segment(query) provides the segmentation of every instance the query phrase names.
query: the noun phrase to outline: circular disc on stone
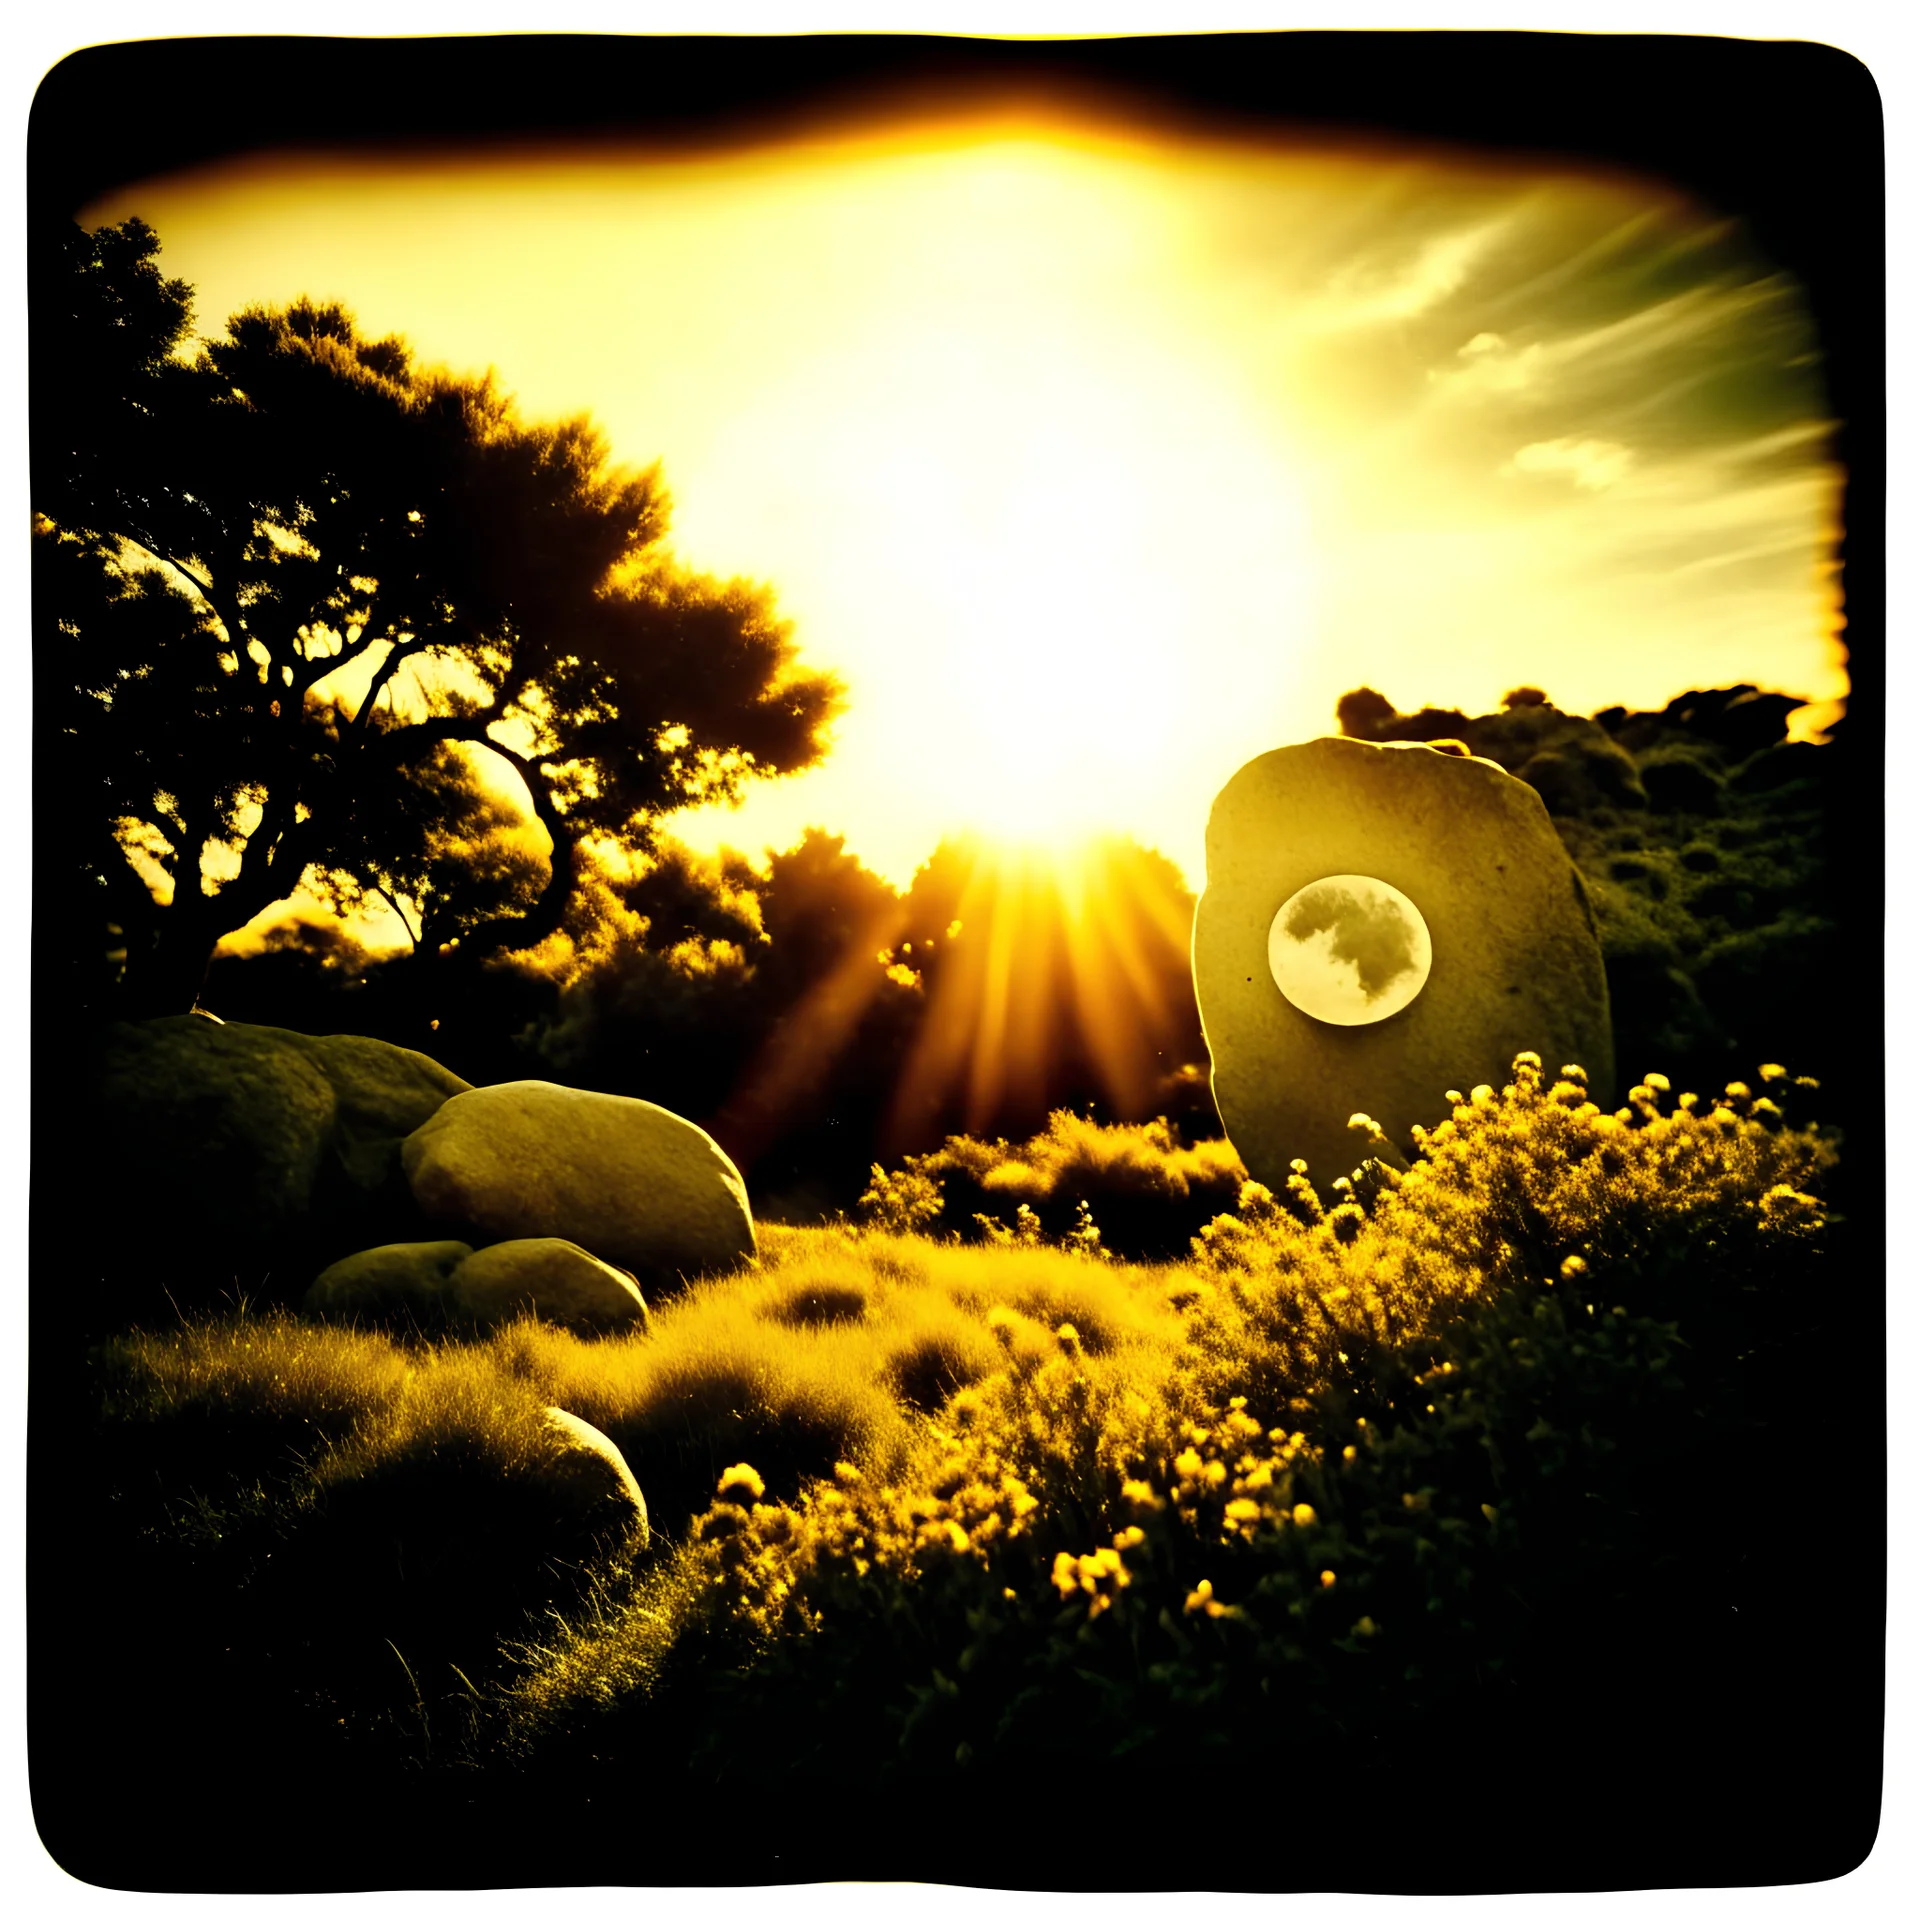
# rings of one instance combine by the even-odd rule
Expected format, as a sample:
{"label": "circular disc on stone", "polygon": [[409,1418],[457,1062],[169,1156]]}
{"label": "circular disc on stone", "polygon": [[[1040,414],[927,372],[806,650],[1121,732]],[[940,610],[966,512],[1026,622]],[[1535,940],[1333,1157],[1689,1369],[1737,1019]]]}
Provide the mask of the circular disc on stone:
{"label": "circular disc on stone", "polygon": [[1390,1017],[1411,1003],[1426,984],[1432,961],[1431,939],[1424,918],[1406,894],[1366,874],[1337,874],[1314,881],[1294,893],[1276,912],[1268,933],[1268,962],[1275,982],[1290,1003],[1317,1020],[1340,1026],[1367,1025]]}
{"label": "circular disc on stone", "polygon": [[[1333,736],[1273,751],[1245,765],[1220,791],[1208,820],[1206,885],[1196,908],[1192,949],[1196,995],[1212,1060],[1214,1097],[1226,1132],[1254,1178],[1279,1189],[1298,1156],[1322,1189],[1372,1152],[1404,1165],[1413,1126],[1445,1118],[1447,1089],[1505,1083],[1517,1053],[1537,1050],[1549,1074],[1565,1062],[1585,1066],[1596,1101],[1610,1100],[1613,1047],[1604,967],[1585,889],[1536,792],[1489,760],[1438,753],[1423,745],[1380,745]],[[1389,1016],[1349,1025],[1301,1010],[1278,985],[1269,952],[1276,918],[1303,890],[1350,875],[1378,881],[1416,905],[1432,955],[1425,984]],[[1346,1127],[1353,1113],[1366,1113],[1384,1129],[1393,1150],[1379,1153]]]}

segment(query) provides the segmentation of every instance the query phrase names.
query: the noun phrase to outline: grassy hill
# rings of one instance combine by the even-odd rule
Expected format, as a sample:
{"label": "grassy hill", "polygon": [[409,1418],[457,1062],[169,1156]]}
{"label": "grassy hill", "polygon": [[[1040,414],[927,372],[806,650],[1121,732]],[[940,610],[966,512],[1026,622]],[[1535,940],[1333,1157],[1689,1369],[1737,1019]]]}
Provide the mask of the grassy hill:
{"label": "grassy hill", "polygon": [[[876,1224],[766,1230],[754,1264],[656,1303],[651,1333],[592,1340],[528,1321],[460,1342],[248,1311],[124,1331],[73,1368],[69,1401],[35,1408],[36,1498],[60,1501],[59,1553],[37,1552],[32,1600],[35,1815],[57,1859],[108,1884],[173,1888],[535,1883],[734,1884],[830,1875],[1013,1885],[1479,1889],[1820,1878],[1862,1857],[1876,1816],[1860,1710],[1876,1690],[1874,1465],[1848,1369],[1847,1229],[1821,1200],[1835,1145],[1804,1117],[1816,1090],[1773,1067],[1702,1100],[1646,1076],[1615,1114],[1594,1107],[1579,1073],[1522,1056],[1505,1088],[1479,1088],[1429,1135],[1414,1170],[1361,1191],[1247,1188],[1176,1260],[1117,1261],[1086,1226],[1055,1237],[1031,1223],[977,1246]],[[553,1404],[611,1434],[647,1492],[650,1543],[555,1494],[542,1410]],[[1113,1150],[1138,1189],[1144,1129]],[[1019,1179],[1047,1159],[1038,1144],[1004,1152]]]}

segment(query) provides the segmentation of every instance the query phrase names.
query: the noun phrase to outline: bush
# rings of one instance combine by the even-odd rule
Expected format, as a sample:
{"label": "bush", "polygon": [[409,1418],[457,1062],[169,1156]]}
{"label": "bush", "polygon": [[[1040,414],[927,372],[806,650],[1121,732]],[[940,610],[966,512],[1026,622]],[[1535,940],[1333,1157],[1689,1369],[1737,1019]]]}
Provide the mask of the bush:
{"label": "bush", "polygon": [[[945,1774],[992,1756],[1016,1767],[1230,1749],[1238,1762],[1277,1765],[1306,1746],[1330,1769],[1450,1703],[1494,1713],[1584,1670],[1593,1630],[1635,1650],[1659,1641],[1667,1592],[1690,1593],[1728,1541],[1701,1524],[1695,1498],[1728,1464],[1719,1450],[1752,1410],[1740,1363],[1773,1346],[1757,1330],[1821,1241],[1824,1211],[1808,1189],[1832,1156],[1817,1134],[1785,1124],[1779,1070],[1704,1104],[1648,1075],[1616,1114],[1598,1111],[1573,1067],[1552,1081],[1525,1055],[1503,1094],[1482,1087],[1426,1138],[1417,1165],[1364,1200],[1327,1201],[1299,1178],[1295,1214],[1256,1184],[1203,1235],[1172,1301],[1186,1332],[1174,1353],[1090,1338],[1057,1297],[988,1312],[1000,1359],[919,1434],[899,1472],[878,1478],[845,1461],[786,1501],[729,1491],[713,1501],[644,1605],[540,1652],[509,1710],[514,1737],[542,1749],[576,1726],[591,1692],[597,1750],[637,1756],[653,1741],[686,1740],[711,1779],[828,1769],[858,1779],[899,1767]],[[584,1677],[645,1666],[646,1691],[610,1697]],[[1079,1262],[1089,1288],[1110,1270]]]}
{"label": "bush", "polygon": [[1236,1153],[1225,1139],[1187,1143],[1164,1117],[1142,1125],[1102,1125],[1073,1113],[1055,1112],[1045,1132],[1020,1146],[954,1135],[935,1153],[911,1157],[893,1174],[876,1167],[873,1181],[858,1204],[864,1219],[892,1231],[924,1232],[941,1223],[967,1240],[1051,1239],[1135,1260],[1176,1259],[1202,1225],[1232,1203],[1246,1175]]}

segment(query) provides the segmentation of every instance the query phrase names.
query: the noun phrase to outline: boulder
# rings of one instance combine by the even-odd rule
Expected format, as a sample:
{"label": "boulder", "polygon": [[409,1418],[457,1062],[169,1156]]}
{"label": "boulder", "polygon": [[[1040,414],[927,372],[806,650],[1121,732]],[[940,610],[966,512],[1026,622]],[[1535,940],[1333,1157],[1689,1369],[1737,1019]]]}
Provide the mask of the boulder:
{"label": "boulder", "polygon": [[[333,1257],[374,1241],[400,1239],[417,1219],[399,1164],[399,1143],[469,1083],[414,1050],[354,1036],[323,1037],[184,1014],[106,1028],[96,1044],[74,1114],[82,1148],[102,1168],[100,1224],[114,1255],[137,1253],[158,1283],[205,1295],[273,1269],[282,1279],[305,1280]],[[154,1270],[154,1248],[182,1247],[177,1266]]]}
{"label": "boulder", "polygon": [[546,1320],[593,1331],[647,1324],[647,1307],[634,1279],[562,1238],[508,1240],[479,1250],[459,1240],[396,1243],[366,1249],[335,1262],[319,1275],[302,1302],[305,1311],[324,1318],[364,1317],[429,1325],[450,1321],[493,1324],[531,1310]]}
{"label": "boulder", "polygon": [[306,1312],[329,1318],[410,1316],[424,1322],[444,1318],[451,1305],[450,1280],[474,1250],[465,1241],[397,1242],[369,1248],[343,1258],[324,1269],[307,1292],[302,1303]]}
{"label": "boulder", "polygon": [[649,1520],[645,1498],[621,1450],[607,1434],[571,1412],[552,1405],[545,1410],[547,1426],[558,1445],[547,1463],[545,1477],[565,1504],[576,1508],[583,1518],[614,1515],[624,1508],[637,1534],[636,1546],[642,1550],[650,1543]]}
{"label": "boulder", "polygon": [[[1254,1178],[1278,1189],[1297,1156],[1322,1188],[1369,1156],[1405,1165],[1414,1126],[1446,1117],[1445,1092],[1505,1082],[1517,1053],[1537,1050],[1549,1072],[1569,1061],[1586,1067],[1596,1100],[1610,1098],[1612,1047],[1606,977],[1586,891],[1534,788],[1485,759],[1330,737],[1264,754],[1238,771],[1217,796],[1208,824],[1206,881],[1193,924],[1193,971],[1221,1123]],[[1305,1011],[1282,991],[1269,955],[1277,915],[1304,889],[1331,876],[1369,876],[1417,908],[1426,981],[1385,1017],[1342,1025]],[[1410,983],[1393,942],[1372,952],[1337,929],[1319,928],[1365,989],[1365,965]],[[1346,1125],[1356,1112],[1369,1116],[1387,1136],[1373,1145]]]}
{"label": "boulder", "polygon": [[476,1321],[504,1320],[530,1308],[543,1319],[592,1330],[646,1325],[648,1307],[634,1278],[563,1238],[545,1237],[503,1241],[472,1253],[450,1277],[449,1310]]}
{"label": "boulder", "polygon": [[741,1175],[708,1134],[689,1122],[647,1101],[525,1080],[464,1092],[444,1104],[401,1145],[402,1166],[422,1215],[477,1241],[561,1237],[632,1273],[663,1279],[736,1262],[756,1250],[751,1214]]}

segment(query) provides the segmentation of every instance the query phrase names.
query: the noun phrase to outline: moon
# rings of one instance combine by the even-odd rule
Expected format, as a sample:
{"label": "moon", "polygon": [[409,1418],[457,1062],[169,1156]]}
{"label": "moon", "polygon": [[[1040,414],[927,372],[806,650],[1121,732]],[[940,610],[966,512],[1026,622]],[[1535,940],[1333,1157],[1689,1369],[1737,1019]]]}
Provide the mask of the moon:
{"label": "moon", "polygon": [[1289,1003],[1313,1019],[1339,1026],[1371,1025],[1404,1010],[1425,987],[1432,965],[1432,941],[1423,915],[1405,894],[1372,876],[1335,873],[1312,882],[1292,894],[1275,915],[1269,930],[1268,957],[1273,979]]}

